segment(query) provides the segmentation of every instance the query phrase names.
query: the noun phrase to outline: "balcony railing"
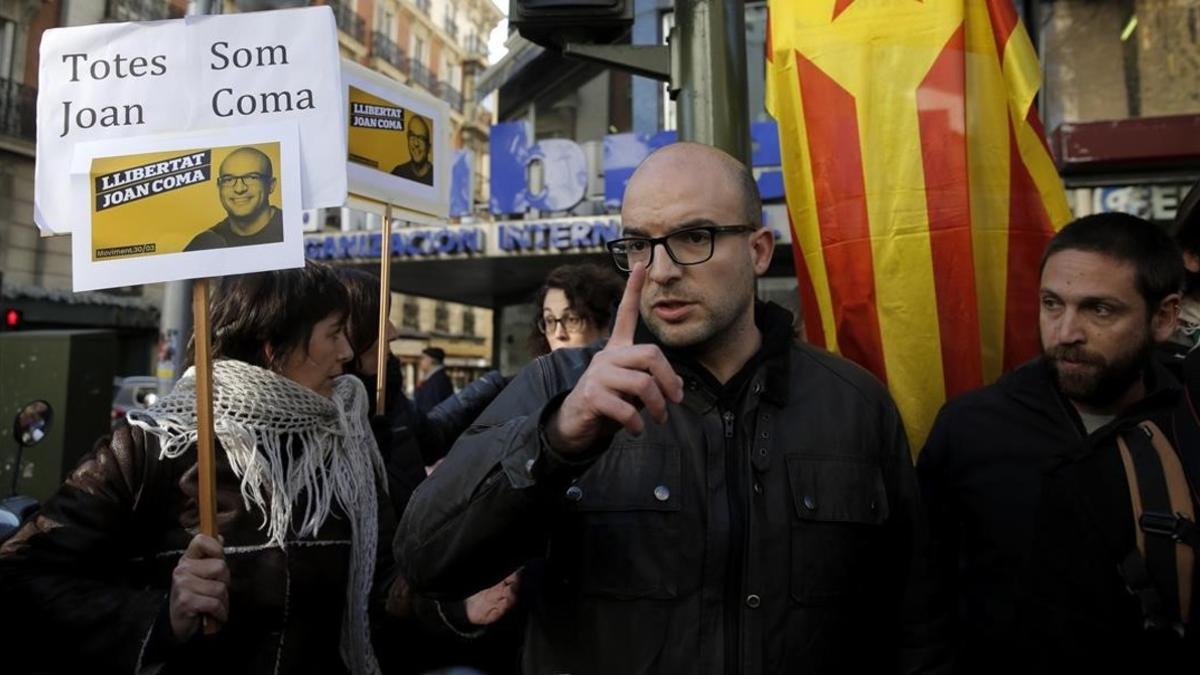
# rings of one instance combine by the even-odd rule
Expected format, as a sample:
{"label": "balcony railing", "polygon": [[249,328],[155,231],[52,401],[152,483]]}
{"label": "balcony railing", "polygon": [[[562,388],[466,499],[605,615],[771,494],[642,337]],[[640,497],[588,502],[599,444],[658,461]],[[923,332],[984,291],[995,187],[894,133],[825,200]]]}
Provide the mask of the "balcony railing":
{"label": "balcony railing", "polygon": [[431,0],[415,0],[415,3],[418,9],[428,15],[430,12],[430,8]]}
{"label": "balcony railing", "polygon": [[445,30],[453,40],[457,40],[458,32],[458,25],[450,16],[446,16],[443,25]]}
{"label": "balcony railing", "polygon": [[449,103],[452,108],[461,113],[463,108],[463,98],[459,90],[447,82],[440,82],[440,95],[442,99]]}
{"label": "balcony railing", "polygon": [[427,90],[433,91],[434,85],[436,81],[427,67],[419,60],[413,59],[411,62],[411,76],[413,81]]}
{"label": "balcony railing", "polygon": [[168,0],[107,0],[106,11],[106,18],[111,21],[148,21],[172,18]]}
{"label": "balcony railing", "polygon": [[488,47],[485,41],[476,35],[471,35],[466,42],[466,49],[468,54],[477,56],[486,57],[488,54]]}
{"label": "balcony railing", "polygon": [[468,121],[485,129],[490,128],[492,121],[491,112],[485,106],[475,103],[472,105],[468,106]]}
{"label": "balcony railing", "polygon": [[37,89],[12,81],[0,79],[0,134],[23,139],[32,142],[36,142],[36,109]]}
{"label": "balcony railing", "polygon": [[366,21],[352,8],[340,0],[330,0],[329,5],[333,9],[338,28],[352,38],[360,43],[364,43],[366,35]]}
{"label": "balcony railing", "polygon": [[404,50],[395,43],[388,36],[376,30],[372,35],[372,53],[378,58],[388,63],[395,68],[405,73],[409,73],[409,62]]}

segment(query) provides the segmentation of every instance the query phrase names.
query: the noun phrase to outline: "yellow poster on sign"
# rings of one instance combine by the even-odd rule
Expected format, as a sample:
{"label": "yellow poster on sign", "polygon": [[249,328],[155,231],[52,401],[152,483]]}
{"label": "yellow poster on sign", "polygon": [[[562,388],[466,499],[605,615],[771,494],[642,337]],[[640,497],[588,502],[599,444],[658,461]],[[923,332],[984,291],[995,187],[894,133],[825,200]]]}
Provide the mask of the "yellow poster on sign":
{"label": "yellow poster on sign", "polygon": [[91,167],[91,260],[95,262],[145,256],[280,243],[284,240],[283,198],[280,142],[259,143],[96,158]]}
{"label": "yellow poster on sign", "polygon": [[432,140],[436,136],[432,119],[418,114],[409,109],[353,86],[349,86],[349,117],[348,150],[350,161],[418,183],[433,187],[435,179]]}

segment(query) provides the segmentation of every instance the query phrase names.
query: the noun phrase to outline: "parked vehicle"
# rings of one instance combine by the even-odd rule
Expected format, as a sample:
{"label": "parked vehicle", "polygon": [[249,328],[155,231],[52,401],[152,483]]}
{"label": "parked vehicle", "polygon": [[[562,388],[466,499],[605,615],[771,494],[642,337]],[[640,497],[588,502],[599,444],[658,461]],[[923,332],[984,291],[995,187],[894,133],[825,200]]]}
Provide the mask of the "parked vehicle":
{"label": "parked vehicle", "polygon": [[153,405],[159,398],[159,380],[152,376],[131,376],[122,378],[114,378],[114,389],[111,418],[114,426],[123,419],[129,410],[144,408]]}

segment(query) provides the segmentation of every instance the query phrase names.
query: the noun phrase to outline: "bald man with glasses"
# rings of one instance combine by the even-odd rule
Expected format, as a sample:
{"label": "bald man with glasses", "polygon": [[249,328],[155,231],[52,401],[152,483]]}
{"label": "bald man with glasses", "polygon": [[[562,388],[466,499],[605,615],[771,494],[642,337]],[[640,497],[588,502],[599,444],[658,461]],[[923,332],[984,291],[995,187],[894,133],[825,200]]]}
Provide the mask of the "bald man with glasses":
{"label": "bald man with glasses", "polygon": [[433,186],[433,174],[430,132],[428,123],[423,118],[414,115],[410,119],[407,134],[407,140],[410,158],[408,162],[395,166],[391,172],[394,175],[427,185]]}
{"label": "bald man with glasses", "polygon": [[221,164],[217,178],[218,196],[228,216],[213,227],[197,235],[185,248],[185,252],[240,246],[277,243],[284,241],[282,212],[268,202],[277,185],[269,157],[255,148],[243,147],[231,152]]}
{"label": "bald man with glasses", "polygon": [[880,383],[854,364],[794,340],[791,313],[755,298],[755,280],[767,271],[776,245],[771,230],[762,227],[759,193],[749,169],[721,151],[689,142],[660,148],[642,163],[629,181],[622,209],[625,237],[607,244],[615,266],[630,274],[608,343],[555,351],[524,369],[460,440],[411,501],[396,539],[396,552],[412,589],[444,597],[466,597],[535,558],[540,574],[523,576],[530,604],[523,665],[525,673],[751,674],[938,673],[947,669],[944,616],[933,591],[926,530],[905,434],[896,408]]}

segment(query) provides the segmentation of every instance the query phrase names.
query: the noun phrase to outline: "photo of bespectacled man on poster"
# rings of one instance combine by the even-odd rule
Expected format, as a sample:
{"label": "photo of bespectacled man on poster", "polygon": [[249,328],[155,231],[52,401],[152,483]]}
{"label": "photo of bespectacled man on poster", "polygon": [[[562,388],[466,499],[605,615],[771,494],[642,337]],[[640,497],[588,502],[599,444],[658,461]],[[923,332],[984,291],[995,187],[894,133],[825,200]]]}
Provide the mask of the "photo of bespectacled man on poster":
{"label": "photo of bespectacled man on poster", "polygon": [[409,123],[407,131],[407,140],[410,158],[408,162],[395,166],[390,173],[394,175],[428,185],[433,185],[433,169],[429,130],[427,122],[419,116],[414,116]]}
{"label": "photo of bespectacled man on poster", "polygon": [[93,166],[92,259],[96,261],[280,243],[284,241],[284,224],[282,184],[278,169],[281,155],[278,143],[265,143],[193,148],[174,152],[137,154],[97,159]]}
{"label": "photo of bespectacled man on poster", "polygon": [[433,138],[435,129],[433,121],[405,106],[367,92],[354,86],[349,86],[349,127],[348,148],[350,161],[429,187],[435,185],[435,172]]}
{"label": "photo of bespectacled man on poster", "polygon": [[77,222],[84,224],[72,234],[72,288],[83,290],[300,267],[304,262],[299,140],[295,123],[279,123],[195,132],[105,140],[82,145],[72,170],[74,190],[79,197],[73,207]]}
{"label": "photo of bespectacled man on poster", "polygon": [[275,243],[283,241],[283,212],[269,201],[274,192],[276,180],[270,158],[263,152],[252,147],[242,147],[229,154],[221,164],[216,179],[219,200],[227,216],[213,227],[196,235],[184,249],[185,252],[239,246]]}

